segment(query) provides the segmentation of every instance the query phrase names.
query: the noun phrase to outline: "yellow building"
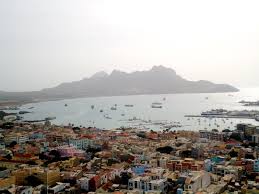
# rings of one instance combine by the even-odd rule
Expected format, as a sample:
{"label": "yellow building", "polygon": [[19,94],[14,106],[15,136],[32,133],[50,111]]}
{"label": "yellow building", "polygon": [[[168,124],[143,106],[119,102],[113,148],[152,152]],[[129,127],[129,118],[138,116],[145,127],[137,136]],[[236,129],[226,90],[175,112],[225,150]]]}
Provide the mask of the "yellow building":
{"label": "yellow building", "polygon": [[49,184],[47,185],[51,186],[56,184],[56,182],[60,182],[61,180],[60,171],[58,170],[44,170],[39,173],[35,174],[34,175],[38,178],[46,185]]}
{"label": "yellow building", "polygon": [[6,168],[9,169],[14,169],[18,167],[18,166],[22,164],[13,162],[6,161],[0,161],[0,167]]}
{"label": "yellow building", "polygon": [[55,163],[53,163],[48,166],[50,169],[55,168],[58,166],[61,169],[70,169],[79,165],[80,164],[80,160],[79,159],[74,157],[75,158],[71,158],[67,160]]}
{"label": "yellow building", "polygon": [[11,176],[7,178],[0,178],[0,188],[3,189],[7,189],[13,185],[15,184],[15,176]]}
{"label": "yellow building", "polygon": [[31,167],[33,168],[28,167],[28,168],[21,169],[16,171],[13,173],[16,178],[16,185],[24,185],[26,182],[26,178],[29,176],[34,176],[38,178],[41,182],[46,185],[47,183],[50,187],[51,186],[57,183],[55,182],[60,182],[61,179],[60,172],[59,170],[46,170],[42,168],[36,167]]}

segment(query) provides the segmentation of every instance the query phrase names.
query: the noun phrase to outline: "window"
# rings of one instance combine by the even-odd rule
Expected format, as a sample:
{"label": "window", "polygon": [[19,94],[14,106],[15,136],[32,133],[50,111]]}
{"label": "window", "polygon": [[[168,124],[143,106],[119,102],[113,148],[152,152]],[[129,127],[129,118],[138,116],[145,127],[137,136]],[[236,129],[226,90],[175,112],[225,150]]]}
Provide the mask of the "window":
{"label": "window", "polygon": [[138,185],[136,180],[135,183],[135,188],[138,188]]}

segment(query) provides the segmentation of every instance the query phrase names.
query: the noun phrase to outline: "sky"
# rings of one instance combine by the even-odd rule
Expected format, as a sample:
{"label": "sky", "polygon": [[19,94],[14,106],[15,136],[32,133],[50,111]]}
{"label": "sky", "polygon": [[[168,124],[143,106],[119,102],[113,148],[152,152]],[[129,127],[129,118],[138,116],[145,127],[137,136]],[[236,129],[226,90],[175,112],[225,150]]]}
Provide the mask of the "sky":
{"label": "sky", "polygon": [[22,91],[39,90],[43,88],[53,87],[63,82],[75,81],[90,76],[96,72],[104,70],[108,73],[115,69],[127,72],[150,69],[155,65],[162,65],[175,69],[178,74],[189,80],[208,80],[218,83],[228,83],[238,87],[259,87],[259,0],[146,0],[0,0],[0,1],[0,90],[9,91]]}

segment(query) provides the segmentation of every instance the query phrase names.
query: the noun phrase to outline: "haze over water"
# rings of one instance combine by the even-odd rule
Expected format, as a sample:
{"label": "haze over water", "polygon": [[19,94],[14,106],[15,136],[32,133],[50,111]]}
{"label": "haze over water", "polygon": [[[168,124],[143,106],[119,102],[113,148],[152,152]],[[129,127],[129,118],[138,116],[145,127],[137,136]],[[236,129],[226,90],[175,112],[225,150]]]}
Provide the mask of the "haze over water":
{"label": "haze over water", "polygon": [[[137,126],[139,122],[128,122],[128,120],[135,117],[142,120],[162,121],[173,122],[180,122],[183,126],[180,128],[173,128],[173,130],[182,129],[186,130],[217,129],[222,130],[227,128],[234,129],[237,123],[244,122],[258,125],[259,123],[254,120],[248,119],[231,119],[223,121],[222,119],[207,119],[201,118],[201,124],[196,120],[199,118],[189,119],[183,116],[188,115],[198,115],[203,111],[214,109],[223,108],[229,110],[259,110],[259,107],[245,107],[238,103],[240,100],[259,100],[259,88],[248,88],[246,89],[241,89],[240,92],[234,93],[189,94],[177,94],[155,95],[122,96],[110,97],[86,98],[64,100],[35,103],[22,106],[21,110],[28,110],[28,108],[33,106],[35,108],[28,111],[33,111],[33,113],[23,115],[25,119],[31,120],[34,119],[43,119],[46,117],[56,117],[56,119],[52,121],[52,123],[65,125],[72,123],[76,126],[82,125],[86,127],[93,126],[108,129],[124,126]],[[161,109],[151,108],[152,102],[163,102],[163,108]],[[161,130],[159,125],[146,125],[146,128],[157,130]],[[117,110],[110,110],[113,105],[117,104]],[[135,107],[125,107],[126,104],[131,104]],[[111,119],[104,118],[104,115],[113,118]],[[91,109],[91,105],[95,105],[94,109]],[[217,128],[216,124],[221,126]],[[164,102],[163,98],[167,98]],[[104,112],[100,112],[101,108]],[[121,115],[125,113],[125,117]],[[140,128],[144,128],[142,125]]]}

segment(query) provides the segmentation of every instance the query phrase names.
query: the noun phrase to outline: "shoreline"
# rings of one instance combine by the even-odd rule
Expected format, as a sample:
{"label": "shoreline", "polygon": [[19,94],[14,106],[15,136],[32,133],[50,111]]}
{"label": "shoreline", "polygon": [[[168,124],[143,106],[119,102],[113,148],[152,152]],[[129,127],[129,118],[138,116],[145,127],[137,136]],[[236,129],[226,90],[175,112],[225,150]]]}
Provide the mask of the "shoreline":
{"label": "shoreline", "polygon": [[0,101],[0,108],[8,107],[21,106],[27,104],[41,102],[39,101]]}
{"label": "shoreline", "polygon": [[9,100],[1,101],[0,99],[0,108],[6,106],[20,106],[26,104],[35,103],[52,101],[69,100],[75,99],[90,98],[102,98],[121,97],[134,96],[159,95],[174,95],[189,94],[193,95],[198,94],[221,94],[236,93],[240,92],[240,88],[238,91],[231,91],[213,92],[175,92],[170,93],[166,92],[162,93],[151,93],[127,94],[109,95],[99,95],[79,96],[63,97],[59,98],[39,99],[24,101],[7,101]]}

